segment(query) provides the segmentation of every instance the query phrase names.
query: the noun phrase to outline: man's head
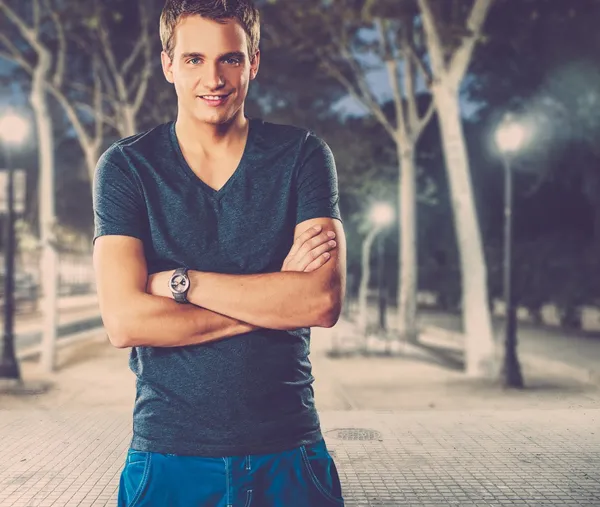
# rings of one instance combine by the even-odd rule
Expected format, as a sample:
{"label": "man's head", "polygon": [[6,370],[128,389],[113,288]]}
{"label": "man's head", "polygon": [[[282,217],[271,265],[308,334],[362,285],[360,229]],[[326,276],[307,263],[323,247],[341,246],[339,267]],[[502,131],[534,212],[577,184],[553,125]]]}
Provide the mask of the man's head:
{"label": "man's head", "polygon": [[[167,0],[160,19],[160,34],[163,48],[162,59],[163,69],[167,80],[175,85],[180,112],[189,115],[195,119],[215,124],[225,123],[231,120],[242,107],[247,94],[249,81],[255,78],[258,71],[260,56],[259,48],[260,28],[259,14],[251,0]],[[220,100],[210,99],[219,96]]]}

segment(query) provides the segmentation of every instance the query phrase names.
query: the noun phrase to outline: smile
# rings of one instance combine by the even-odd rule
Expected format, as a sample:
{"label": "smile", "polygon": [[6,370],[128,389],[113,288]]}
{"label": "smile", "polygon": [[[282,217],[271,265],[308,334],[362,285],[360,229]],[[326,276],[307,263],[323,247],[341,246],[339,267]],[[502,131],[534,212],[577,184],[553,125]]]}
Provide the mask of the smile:
{"label": "smile", "polygon": [[198,99],[199,98],[209,105],[214,106],[220,105],[224,103],[230,95],[231,94],[227,94],[225,95],[206,95],[198,96]]}

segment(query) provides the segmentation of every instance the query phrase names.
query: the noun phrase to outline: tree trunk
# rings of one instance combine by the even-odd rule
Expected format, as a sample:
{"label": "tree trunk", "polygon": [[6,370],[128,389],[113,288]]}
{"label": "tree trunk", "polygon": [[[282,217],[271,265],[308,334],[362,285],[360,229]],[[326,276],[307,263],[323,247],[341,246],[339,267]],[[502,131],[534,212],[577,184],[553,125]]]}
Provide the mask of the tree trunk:
{"label": "tree trunk", "polygon": [[93,187],[94,177],[96,167],[99,157],[98,150],[95,146],[93,147],[82,147],[84,154],[89,180],[91,186]]}
{"label": "tree trunk", "polygon": [[458,101],[458,90],[438,82],[431,88],[436,101],[450,189],[461,267],[463,324],[466,337],[466,371],[469,376],[491,377],[497,374],[497,363],[495,355],[495,343],[488,304],[487,272],[481,237],[471,183],[470,171]]}
{"label": "tree trunk", "polygon": [[400,337],[408,342],[416,342],[418,337],[416,321],[418,278],[417,243],[416,230],[416,170],[414,157],[415,153],[413,148],[402,148],[401,143],[397,141],[397,147],[400,171],[398,194],[399,200],[399,235],[400,239],[398,281],[398,326]]}
{"label": "tree trunk", "polygon": [[358,295],[358,322],[357,322],[360,332],[364,335],[366,335],[369,321],[368,314],[368,291],[370,279],[370,255],[373,242],[379,230],[378,226],[374,228],[370,230],[363,242],[362,249],[362,257],[361,276]]}
{"label": "tree trunk", "polygon": [[127,104],[122,104],[122,122],[119,129],[119,133],[123,138],[132,136],[138,133],[137,128],[136,114],[131,105]]}
{"label": "tree trunk", "polygon": [[48,107],[46,88],[51,57],[49,52],[39,52],[38,57],[38,63],[33,74],[30,101],[35,115],[39,156],[39,166],[40,174],[38,186],[39,198],[39,232],[41,247],[40,279],[42,296],[43,320],[43,329],[41,363],[44,370],[50,372],[54,370],[55,360],[56,331],[58,323],[56,303],[58,284],[58,258],[53,239],[53,230],[55,223],[54,166],[54,147],[51,116]]}

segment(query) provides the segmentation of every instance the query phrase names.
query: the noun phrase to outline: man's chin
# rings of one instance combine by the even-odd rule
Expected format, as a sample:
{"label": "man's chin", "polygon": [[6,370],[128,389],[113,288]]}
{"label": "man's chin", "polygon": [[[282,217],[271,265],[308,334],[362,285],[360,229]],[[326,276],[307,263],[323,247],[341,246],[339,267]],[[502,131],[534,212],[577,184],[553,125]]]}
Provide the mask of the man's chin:
{"label": "man's chin", "polygon": [[197,120],[204,123],[214,125],[219,125],[226,124],[232,121],[235,116],[235,111],[227,110],[229,111],[216,111],[207,113],[206,111],[196,111],[195,118]]}

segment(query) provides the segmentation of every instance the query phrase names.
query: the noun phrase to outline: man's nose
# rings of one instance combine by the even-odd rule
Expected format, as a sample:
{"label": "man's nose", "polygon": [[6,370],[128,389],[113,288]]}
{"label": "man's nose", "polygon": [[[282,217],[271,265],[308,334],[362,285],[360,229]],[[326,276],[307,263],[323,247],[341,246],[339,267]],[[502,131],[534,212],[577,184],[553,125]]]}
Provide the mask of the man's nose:
{"label": "man's nose", "polygon": [[203,78],[205,86],[211,89],[218,89],[224,85],[224,81],[220,67],[218,63],[213,64],[215,65],[205,65],[205,72]]}

